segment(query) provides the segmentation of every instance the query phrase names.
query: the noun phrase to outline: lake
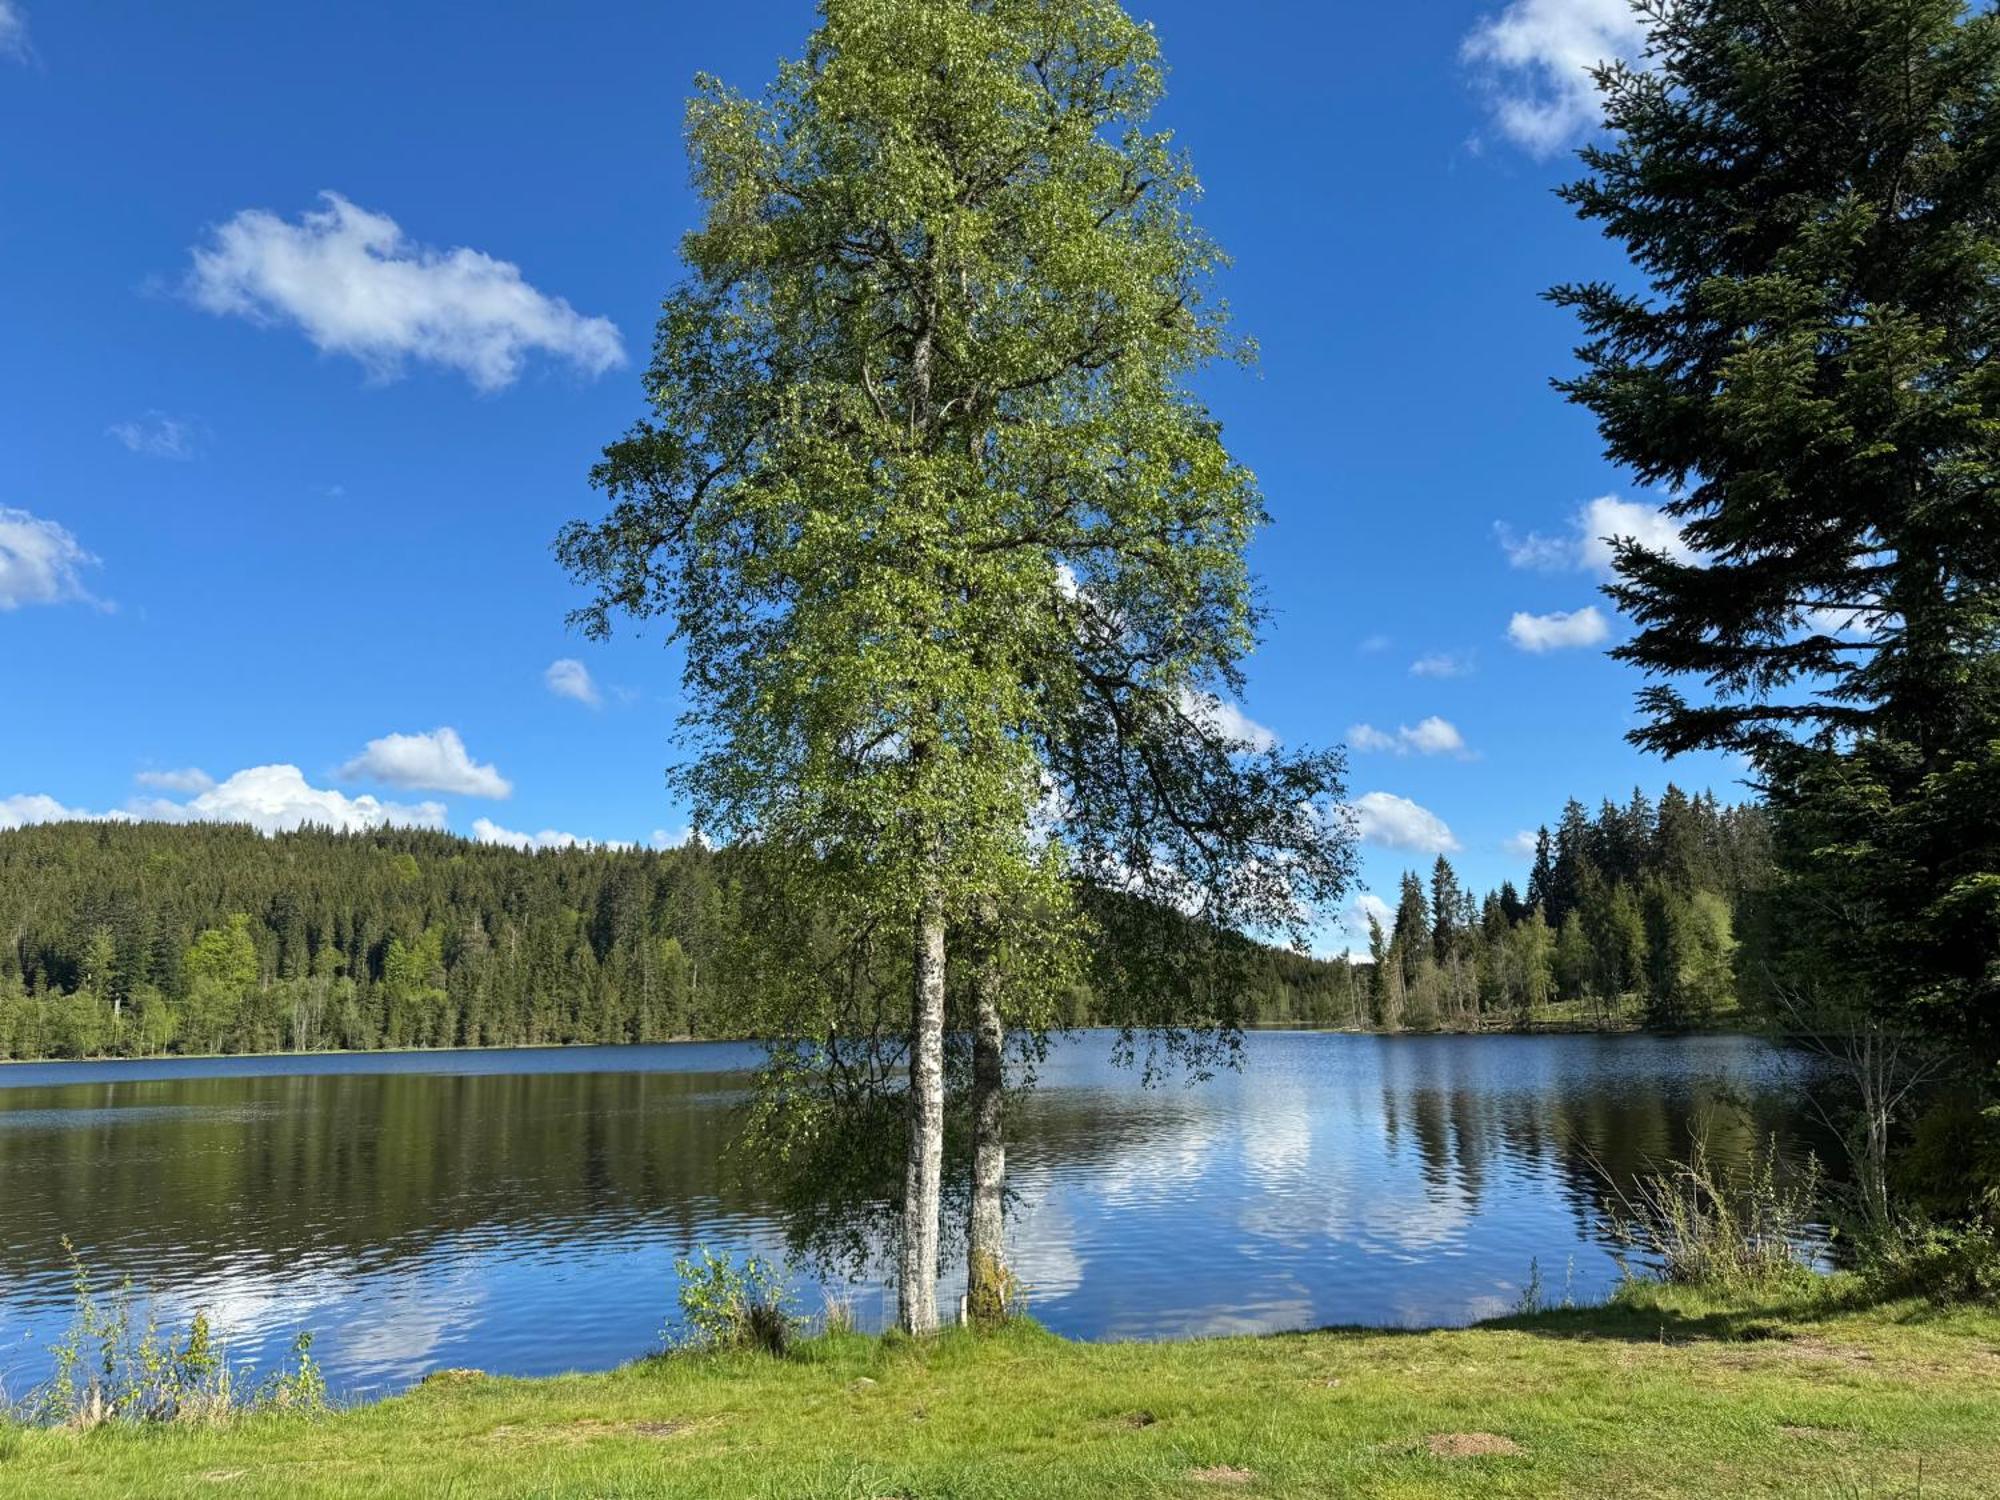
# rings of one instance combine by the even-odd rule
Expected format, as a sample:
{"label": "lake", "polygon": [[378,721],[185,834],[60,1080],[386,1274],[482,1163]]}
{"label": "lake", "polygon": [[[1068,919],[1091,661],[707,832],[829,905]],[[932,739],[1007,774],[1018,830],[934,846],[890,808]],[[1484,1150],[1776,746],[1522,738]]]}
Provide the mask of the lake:
{"label": "lake", "polygon": [[[130,1276],[171,1326],[205,1308],[237,1360],[269,1360],[308,1328],[336,1394],[380,1395],[448,1366],[527,1375],[612,1366],[655,1348],[675,1309],[673,1260],[695,1246],[781,1253],[783,1230],[747,1165],[724,1155],[758,1050],[741,1044],[0,1066],[0,1389],[18,1398],[48,1371],[47,1348],[69,1321],[69,1273],[59,1242],[66,1233],[102,1283]],[[1767,1138],[1835,1160],[1801,1102],[1805,1062],[1738,1036],[1372,1036],[1262,1031],[1245,1037],[1243,1068],[1194,1085],[1175,1078],[1150,1087],[1110,1062],[1110,1035],[1086,1032],[1059,1045],[1011,1119],[1011,1258],[1038,1320],[1077,1338],[1166,1338],[1348,1324],[1459,1324],[1512,1310],[1535,1262],[1551,1298],[1599,1299],[1619,1272],[1600,1222],[1603,1170],[1618,1178],[1685,1153],[1697,1128],[1733,1163]],[[878,1325],[894,1311],[880,1278],[851,1291],[860,1322]]]}

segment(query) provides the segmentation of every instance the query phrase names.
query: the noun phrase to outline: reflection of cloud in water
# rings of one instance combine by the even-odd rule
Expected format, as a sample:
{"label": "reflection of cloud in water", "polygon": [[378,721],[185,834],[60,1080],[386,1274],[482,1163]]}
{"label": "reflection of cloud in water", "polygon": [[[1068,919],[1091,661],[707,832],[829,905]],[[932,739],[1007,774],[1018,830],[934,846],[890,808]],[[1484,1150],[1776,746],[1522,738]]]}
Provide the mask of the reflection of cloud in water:
{"label": "reflection of cloud in water", "polygon": [[[69,1232],[104,1285],[122,1274],[174,1290],[160,1305],[163,1329],[206,1307],[236,1356],[275,1360],[298,1329],[312,1329],[335,1391],[382,1390],[447,1363],[525,1374],[611,1365],[645,1352],[675,1315],[673,1256],[694,1247],[782,1254],[781,1208],[753,1170],[726,1168],[738,1074],[687,1072],[681,1049],[561,1053],[563,1071],[540,1073],[538,1056],[480,1055],[478,1073],[339,1072],[349,1064],[264,1060],[216,1078],[191,1065],[151,1083],[0,1089],[0,1373],[17,1392],[46,1374],[45,1350],[69,1318],[67,1275],[53,1245]],[[1559,1297],[1566,1254],[1576,1256],[1578,1297],[1602,1296],[1616,1272],[1592,1228],[1604,1190],[1584,1151],[1618,1174],[1683,1147],[1699,1104],[1738,1083],[1750,1101],[1714,1122],[1731,1160],[1778,1130],[1795,1139],[1801,1116],[1769,1080],[1765,1049],[1750,1039],[1251,1035],[1243,1073],[1149,1090],[1107,1063],[1102,1033],[1056,1048],[1038,1089],[1011,1111],[1009,1256],[1038,1316],[1065,1335],[1167,1337],[1346,1323],[1430,1324],[1500,1314],[1514,1307],[1533,1257]],[[894,1302],[874,1276],[854,1294],[864,1324],[890,1317]],[[681,1071],[648,1071],[633,1061],[671,1053]],[[939,1300],[955,1308],[963,1269],[954,1266]]]}
{"label": "reflection of cloud in water", "polygon": [[451,1337],[475,1321],[486,1294],[469,1267],[462,1269],[440,1286],[423,1283],[399,1285],[365,1306],[359,1317],[341,1327],[339,1335],[343,1361],[374,1380],[392,1382],[415,1380],[434,1366],[433,1354]]}
{"label": "reflection of cloud in water", "polygon": [[1048,1190],[1047,1180],[1018,1184],[1023,1193],[1008,1217],[1006,1254],[1011,1269],[1026,1290],[1031,1306],[1038,1300],[1051,1300],[1073,1294],[1083,1282],[1086,1263],[1078,1244],[1077,1223],[1068,1203]]}
{"label": "reflection of cloud in water", "polygon": [[1359,1219],[1362,1234],[1354,1237],[1390,1247],[1409,1255],[1446,1246],[1462,1238],[1474,1215],[1469,1204],[1458,1198],[1427,1194],[1421,1196],[1371,1197]]}

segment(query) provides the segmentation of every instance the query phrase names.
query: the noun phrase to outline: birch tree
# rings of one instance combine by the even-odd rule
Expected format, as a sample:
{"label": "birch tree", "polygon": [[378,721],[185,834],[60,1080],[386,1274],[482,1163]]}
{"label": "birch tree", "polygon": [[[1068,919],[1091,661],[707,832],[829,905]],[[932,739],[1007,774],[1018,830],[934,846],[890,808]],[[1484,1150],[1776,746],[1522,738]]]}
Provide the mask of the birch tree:
{"label": "birch tree", "polygon": [[[1163,82],[1154,36],[1110,0],[826,0],[805,51],[757,98],[702,78],[688,110],[686,139],[703,221],[682,242],[687,276],[667,297],[645,386],[651,410],[594,471],[609,514],[565,529],[557,553],[595,595],[575,618],[601,636],[622,616],[662,621],[685,652],[684,758],[673,774],[706,834],[756,851],[772,898],[761,940],[762,1029],[784,1039],[765,1075],[766,1099],[815,1099],[837,1078],[867,1130],[835,1168],[859,1173],[900,1124],[898,1317],[915,1334],[934,1328],[947,1088],[949,944],[966,938],[972,1090],[981,1139],[969,1226],[975,1263],[999,1278],[1000,1049],[1011,1026],[1039,1029],[1050,993],[1090,976],[1134,1027],[1176,1026],[1170,1007],[1209,1002],[1245,932],[1297,932],[1352,874],[1335,755],[1276,749],[1226,713],[1260,620],[1243,553],[1263,514],[1256,486],[1187,382],[1205,362],[1240,354],[1211,284],[1222,258],[1191,217],[1198,182],[1166,133],[1147,124]],[[801,1151],[830,1116],[791,1115]],[[1116,946],[1120,972],[1084,972]]]}

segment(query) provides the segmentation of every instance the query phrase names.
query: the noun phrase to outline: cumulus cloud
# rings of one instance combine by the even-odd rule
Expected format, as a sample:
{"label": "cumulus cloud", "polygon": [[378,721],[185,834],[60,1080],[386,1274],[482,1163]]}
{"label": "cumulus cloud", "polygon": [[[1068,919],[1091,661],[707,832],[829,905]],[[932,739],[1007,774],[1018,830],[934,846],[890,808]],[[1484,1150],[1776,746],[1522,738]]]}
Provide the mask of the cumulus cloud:
{"label": "cumulus cloud", "polygon": [[94,812],[65,806],[46,794],[15,794],[0,799],[0,830],[16,829],[31,824],[67,821],[97,821],[127,818],[130,814]]}
{"label": "cumulus cloud", "polygon": [[1574,512],[1569,533],[1552,536],[1534,532],[1519,537],[1502,522],[1494,528],[1511,566],[1543,572],[1586,571],[1606,579],[1613,577],[1613,539],[1630,539],[1649,550],[1685,563],[1697,556],[1687,544],[1677,523],[1658,507],[1609,495],[1591,500]]}
{"label": "cumulus cloud", "polygon": [[690,825],[683,825],[674,829],[653,829],[648,841],[649,847],[658,850],[680,849],[692,844],[705,848],[710,847],[706,837]]}
{"label": "cumulus cloud", "polygon": [[1415,726],[1401,725],[1393,733],[1365,723],[1350,726],[1347,735],[1348,742],[1356,749],[1363,751],[1383,751],[1400,755],[1431,755],[1450,754],[1462,759],[1472,758],[1458,728],[1436,715],[1423,719]]}
{"label": "cumulus cloud", "polygon": [[146,456],[182,461],[194,458],[198,452],[200,426],[192,420],[173,417],[156,410],[149,410],[142,417],[112,424],[105,432],[132,452]]}
{"label": "cumulus cloud", "polygon": [[1367,959],[1371,957],[1369,942],[1369,921],[1371,917],[1387,932],[1394,925],[1394,911],[1382,898],[1371,892],[1363,892],[1356,895],[1342,910],[1339,916],[1335,947],[1331,954],[1321,952],[1321,957],[1345,955],[1350,958]]}
{"label": "cumulus cloud", "polygon": [[1461,846],[1444,821],[1427,809],[1407,798],[1380,791],[1365,793],[1352,803],[1360,836],[1365,841],[1384,847],[1423,853],[1445,853],[1457,851]]}
{"label": "cumulus cloud", "polygon": [[1508,639],[1520,649],[1537,654],[1564,649],[1594,646],[1605,640],[1609,633],[1608,622],[1595,606],[1587,606],[1573,611],[1558,611],[1540,615],[1517,611],[1511,618],[1508,629]]}
{"label": "cumulus cloud", "polygon": [[99,562],[65,527],[53,521],[39,518],[22,509],[0,506],[0,612],[28,605],[77,601],[94,602],[80,580],[82,570]]}
{"label": "cumulus cloud", "polygon": [[392,734],[370,741],[362,753],[339,768],[341,777],[351,780],[371,780],[406,789],[441,791],[502,800],[512,793],[511,783],[491,764],[474,763],[457,731],[449,727],[441,727],[429,733]]}
{"label": "cumulus cloud", "polygon": [[1531,858],[1535,852],[1538,839],[1537,832],[1530,830],[1520,830],[1503,841],[1502,847],[1505,852],[1519,858]]}
{"label": "cumulus cloud", "polygon": [[480,842],[507,846],[522,851],[533,851],[591,847],[622,849],[632,847],[628,842],[593,840],[567,832],[550,829],[530,833],[507,829],[482,816],[473,823],[473,837]]}
{"label": "cumulus cloud", "polygon": [[1281,743],[1275,732],[1253,720],[1236,704],[1201,690],[1183,689],[1181,695],[1181,709],[1188,717],[1212,733],[1260,753],[1274,749]]}
{"label": "cumulus cloud", "polygon": [[447,810],[434,800],[411,805],[381,801],[371,796],[349,798],[336,791],[312,787],[296,765],[276,764],[244,769],[184,802],[161,798],[136,800],[123,809],[100,812],[68,807],[43,794],[14,795],[0,800],[0,828],[17,827],[26,823],[74,820],[206,821],[244,823],[270,834],[311,824],[343,831],[363,831],[391,825],[443,829]]}
{"label": "cumulus cloud", "polygon": [[190,767],[180,769],[144,770],[135,774],[137,784],[155,789],[184,795],[208,791],[216,785],[213,778],[199,768]]}
{"label": "cumulus cloud", "polygon": [[26,61],[31,55],[28,39],[25,10],[13,0],[0,0],[0,56]]}
{"label": "cumulus cloud", "polygon": [[203,309],[264,324],[293,323],[320,351],[354,357],[376,378],[393,378],[410,359],[458,370],[480,391],[497,391],[517,379],[530,352],[540,350],[595,376],[624,362],[620,333],[608,319],[580,315],[567,302],[530,286],[517,266],[468,248],[441,251],[409,241],[393,218],[361,208],[335,192],[324,192],[322,209],[305,211],[295,224],[264,210],[244,210],[213,230],[207,243],[195,248],[186,293]]}
{"label": "cumulus cloud", "polygon": [[1414,660],[1409,669],[1412,675],[1436,679],[1456,678],[1470,675],[1473,669],[1472,663],[1469,657],[1448,653],[1429,653]]}
{"label": "cumulus cloud", "polygon": [[268,834],[311,824],[346,831],[364,831],[392,825],[443,829],[447,810],[436,801],[406,804],[383,801],[368,795],[350,798],[335,790],[312,787],[296,765],[275,764],[239,770],[218,785],[180,805],[157,802],[134,809],[142,816],[168,819],[246,823]]}
{"label": "cumulus cloud", "polygon": [[1462,54],[1488,98],[1496,125],[1507,138],[1539,158],[1558,153],[1589,134],[1601,122],[1601,106],[1589,69],[1601,62],[1618,59],[1637,63],[1647,41],[1645,25],[1627,0],[1511,0],[1496,14],[1485,16],[1463,40]]}
{"label": "cumulus cloud", "polygon": [[587,667],[576,659],[565,658],[555,660],[545,669],[544,680],[548,690],[558,696],[572,699],[592,707],[600,706],[602,699],[599,690]]}

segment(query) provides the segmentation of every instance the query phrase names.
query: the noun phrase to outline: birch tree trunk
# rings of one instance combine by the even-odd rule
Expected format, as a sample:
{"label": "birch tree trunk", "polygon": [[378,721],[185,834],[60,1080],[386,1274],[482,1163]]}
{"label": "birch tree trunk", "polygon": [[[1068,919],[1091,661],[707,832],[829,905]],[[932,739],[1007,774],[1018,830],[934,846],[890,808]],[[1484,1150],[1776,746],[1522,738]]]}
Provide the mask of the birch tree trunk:
{"label": "birch tree trunk", "polygon": [[941,896],[933,890],[925,896],[916,922],[908,1097],[909,1127],[898,1295],[899,1323],[904,1332],[920,1336],[934,1333],[938,1326],[936,1299],[944,1119],[943,1040],[945,985],[945,927]]}
{"label": "birch tree trunk", "polygon": [[974,1044],[971,1101],[973,1133],[972,1194],[969,1214],[967,1308],[969,1318],[974,1324],[989,1325],[1005,1320],[1008,1301],[1008,1279],[1002,1254],[1005,1159],[1004,1126],[1004,1030],[999,1008],[998,983],[990,955],[979,964],[974,983]]}

